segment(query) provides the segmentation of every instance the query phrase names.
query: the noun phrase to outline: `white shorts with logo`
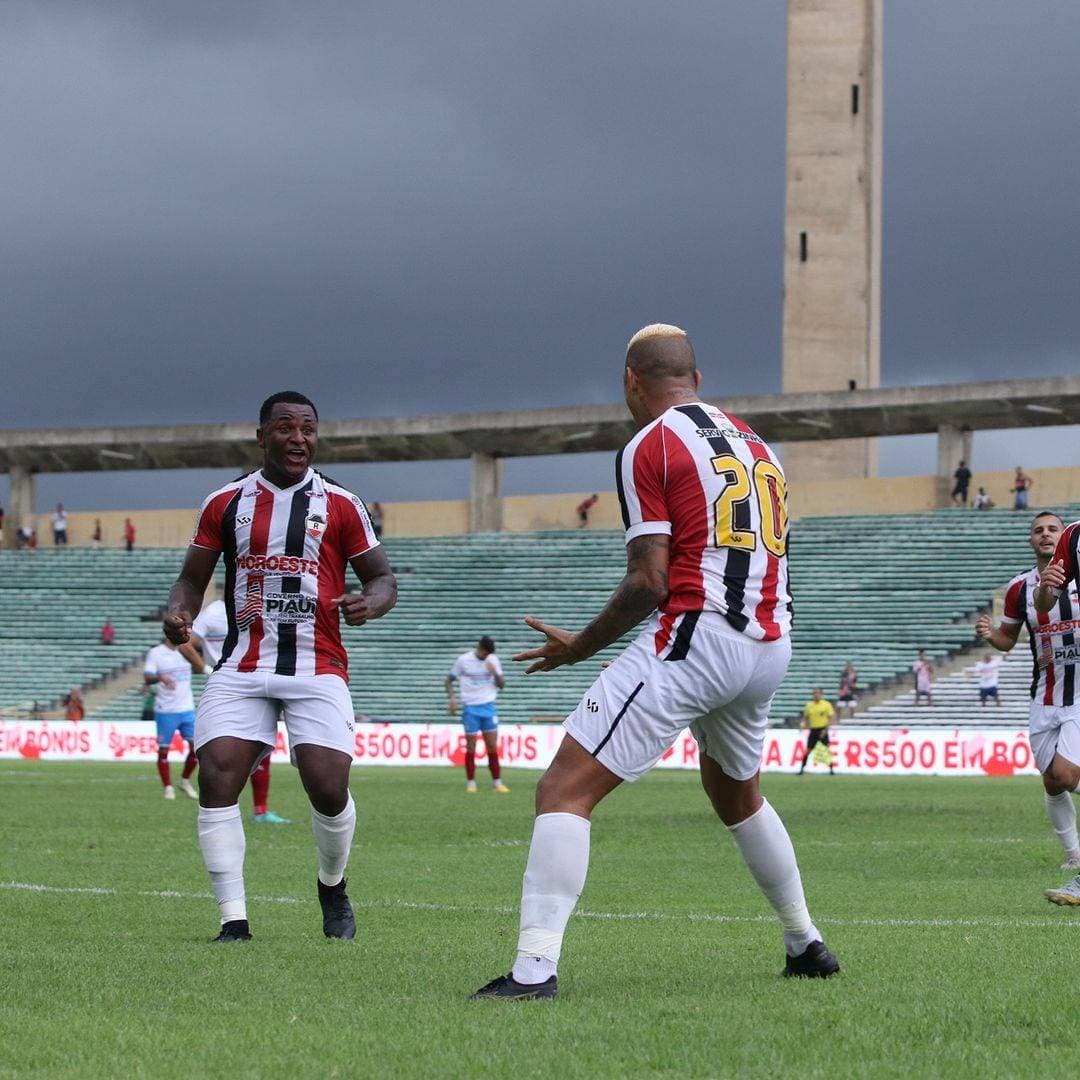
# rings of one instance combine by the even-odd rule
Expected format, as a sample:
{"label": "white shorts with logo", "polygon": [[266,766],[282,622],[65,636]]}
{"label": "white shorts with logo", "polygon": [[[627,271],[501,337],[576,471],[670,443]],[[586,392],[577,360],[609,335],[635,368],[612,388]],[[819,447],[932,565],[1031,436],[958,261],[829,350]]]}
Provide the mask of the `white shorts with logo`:
{"label": "white shorts with logo", "polygon": [[1049,768],[1057,752],[1072,764],[1080,766],[1080,706],[1051,706],[1032,701],[1029,711],[1029,740],[1039,773],[1045,773]]}
{"label": "white shorts with logo", "polygon": [[196,714],[195,733],[196,750],[212,739],[227,736],[263,743],[270,747],[275,745],[279,713],[283,713],[293,762],[295,747],[307,743],[338,750],[353,758],[355,749],[354,730],[354,710],[347,684],[338,675],[290,676],[272,673],[219,670],[211,675],[201,697]]}
{"label": "white shorts with logo", "polygon": [[733,629],[720,614],[702,612],[683,660],[661,660],[655,653],[656,617],[619,657],[603,671],[565,723],[565,730],[602,764],[624,780],[633,781],[646,773],[689,725],[702,753],[709,755],[733,779],[746,780],[758,773],[771,700],[787,671],[792,649],[788,636],[771,643],[756,641]]}

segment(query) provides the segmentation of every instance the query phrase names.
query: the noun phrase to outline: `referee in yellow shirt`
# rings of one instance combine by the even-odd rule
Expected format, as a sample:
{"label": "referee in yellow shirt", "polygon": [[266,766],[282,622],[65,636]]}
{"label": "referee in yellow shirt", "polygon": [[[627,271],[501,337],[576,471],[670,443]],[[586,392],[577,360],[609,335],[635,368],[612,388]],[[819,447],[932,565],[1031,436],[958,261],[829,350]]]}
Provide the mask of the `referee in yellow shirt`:
{"label": "referee in yellow shirt", "polygon": [[[806,703],[799,729],[809,729],[807,746],[799,772],[800,776],[804,772],[808,760],[815,746],[820,743],[829,749],[829,725],[835,715],[833,705],[823,697],[821,688],[815,688],[812,693],[812,699]],[[830,775],[835,775],[830,753],[829,766]]]}

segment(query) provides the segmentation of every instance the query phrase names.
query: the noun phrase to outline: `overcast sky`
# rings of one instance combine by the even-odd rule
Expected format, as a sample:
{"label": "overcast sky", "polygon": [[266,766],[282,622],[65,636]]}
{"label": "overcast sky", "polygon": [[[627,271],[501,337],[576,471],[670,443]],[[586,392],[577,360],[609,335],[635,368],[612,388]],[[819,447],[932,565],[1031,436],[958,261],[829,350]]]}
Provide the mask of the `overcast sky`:
{"label": "overcast sky", "polygon": [[[325,417],[400,414],[618,401],[623,342],[643,322],[676,321],[692,332],[710,396],[779,390],[783,220],[785,7],[779,0],[413,4],[81,0],[6,0],[0,36],[1,426],[125,424],[252,418],[264,393],[291,385],[312,395]],[[1080,175],[1076,44],[1080,37],[1080,6],[1073,0],[886,0],[883,381],[889,385],[1074,372],[1079,369],[1077,179]],[[42,478],[39,501],[82,506],[193,505],[220,473]],[[468,468],[456,464],[334,468],[376,500],[465,495]],[[976,469],[1077,461],[1076,430],[977,437]],[[509,463],[509,491],[611,488],[609,456]],[[886,441],[883,472],[932,471],[933,440]]]}

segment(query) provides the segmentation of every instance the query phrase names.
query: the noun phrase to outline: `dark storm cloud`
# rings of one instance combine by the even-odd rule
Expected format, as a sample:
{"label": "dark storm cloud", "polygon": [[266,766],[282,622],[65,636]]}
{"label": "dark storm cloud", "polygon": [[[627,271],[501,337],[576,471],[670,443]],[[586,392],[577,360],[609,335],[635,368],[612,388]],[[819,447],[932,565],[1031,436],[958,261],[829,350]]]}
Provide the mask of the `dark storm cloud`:
{"label": "dark storm cloud", "polygon": [[[295,383],[314,395],[328,416],[616,401],[622,342],[639,324],[661,318],[692,329],[712,393],[769,391],[778,387],[782,282],[785,19],[783,3],[395,4],[203,3],[5,4],[0,50],[4,259],[0,263],[5,388],[0,423],[18,425],[230,419],[251,414],[266,389]],[[1073,49],[1080,18],[1073,4],[886,3],[884,380],[893,383],[1071,370],[1076,366],[1074,181],[1080,172]]]}

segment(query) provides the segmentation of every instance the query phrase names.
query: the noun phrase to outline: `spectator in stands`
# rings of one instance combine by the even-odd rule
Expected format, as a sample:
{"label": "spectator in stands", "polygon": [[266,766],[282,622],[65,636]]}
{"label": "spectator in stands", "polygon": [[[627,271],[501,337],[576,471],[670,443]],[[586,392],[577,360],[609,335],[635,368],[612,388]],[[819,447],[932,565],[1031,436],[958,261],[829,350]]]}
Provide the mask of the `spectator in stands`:
{"label": "spectator in stands", "polygon": [[980,706],[985,707],[989,699],[993,698],[997,706],[1001,706],[998,683],[999,671],[1002,661],[1000,657],[995,657],[990,653],[985,653],[982,661],[975,665],[975,671],[979,681],[979,690]]}
{"label": "spectator in stands", "polygon": [[103,533],[101,521],[100,519],[95,519],[91,542],[91,546],[95,549],[100,548],[102,541]]}
{"label": "spectator in stands", "polygon": [[858,703],[857,697],[858,689],[858,674],[856,666],[849,661],[845,666],[840,677],[838,690],[837,711],[839,719],[851,718]]}
{"label": "spectator in stands", "polygon": [[20,549],[25,547],[31,549],[36,549],[37,545],[37,535],[35,526],[31,523],[23,523],[20,528],[17,535],[17,545]]}
{"label": "spectator in stands", "polygon": [[915,682],[915,703],[917,707],[922,697],[926,698],[927,705],[932,706],[932,681],[934,669],[932,663],[926,658],[923,650],[919,650],[915,661],[912,666]]}
{"label": "spectator in stands", "polygon": [[3,546],[4,528],[4,518],[5,516],[2,504],[0,504],[0,546]]}
{"label": "spectator in stands", "polygon": [[100,640],[102,645],[113,645],[115,638],[115,629],[109,618],[106,619],[100,630]]}
{"label": "spectator in stands", "polygon": [[84,719],[85,715],[85,707],[80,687],[76,686],[70,692],[63,700],[66,719],[72,722],[78,722]]}
{"label": "spectator in stands", "polygon": [[58,503],[54,514],[52,517],[52,526],[54,546],[59,546],[66,545],[68,541],[67,531],[68,525],[67,516],[62,503]]}
{"label": "spectator in stands", "polygon": [[383,531],[383,511],[380,502],[376,501],[371,503],[369,510],[369,514],[373,530],[377,539],[381,539]]}
{"label": "spectator in stands", "polygon": [[1014,496],[1014,510],[1027,510],[1029,493],[1034,484],[1033,478],[1026,474],[1021,466],[1016,466],[1013,490]]}
{"label": "spectator in stands", "polygon": [[959,465],[953,474],[955,482],[951,495],[954,504],[966,507],[968,502],[968,490],[972,475],[971,471],[967,466],[965,460],[960,460]]}
{"label": "spectator in stands", "polygon": [[591,509],[598,501],[598,493],[593,493],[590,497],[584,500],[577,506],[576,510],[579,521],[579,528],[583,528],[588,525],[589,513]]}
{"label": "spectator in stands", "polygon": [[973,501],[973,507],[977,510],[986,510],[993,507],[994,503],[987,493],[984,487],[979,487],[978,491]]}
{"label": "spectator in stands", "polygon": [[130,518],[125,518],[124,531],[124,537],[126,549],[129,552],[133,551],[136,537],[136,530]]}
{"label": "spectator in stands", "polygon": [[812,698],[804,707],[800,729],[809,729],[807,745],[799,771],[800,775],[804,773],[807,762],[818,743],[822,744],[829,755],[828,759],[830,775],[834,775],[834,767],[829,742],[829,725],[836,715],[831,703],[824,699],[821,688],[815,688],[812,693]]}

